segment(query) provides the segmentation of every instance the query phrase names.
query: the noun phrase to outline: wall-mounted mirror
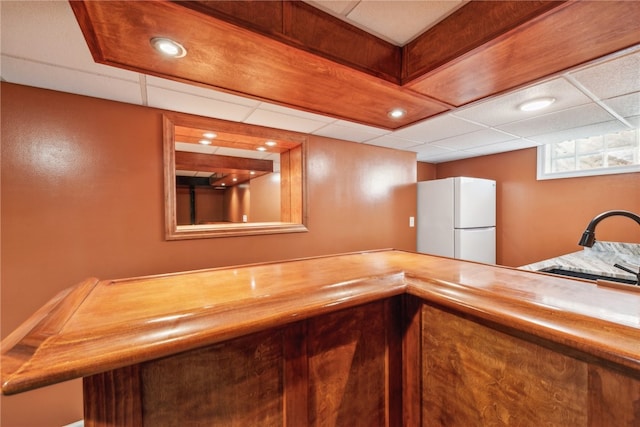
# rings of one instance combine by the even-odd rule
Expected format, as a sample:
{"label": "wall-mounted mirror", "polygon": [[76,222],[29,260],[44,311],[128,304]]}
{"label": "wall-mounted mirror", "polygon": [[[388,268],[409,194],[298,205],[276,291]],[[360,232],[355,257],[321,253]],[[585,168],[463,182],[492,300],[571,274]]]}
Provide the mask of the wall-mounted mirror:
{"label": "wall-mounted mirror", "polygon": [[305,162],[306,136],[298,133],[177,113],[163,115],[165,195],[165,232],[167,240],[299,232],[307,231],[305,224]]}

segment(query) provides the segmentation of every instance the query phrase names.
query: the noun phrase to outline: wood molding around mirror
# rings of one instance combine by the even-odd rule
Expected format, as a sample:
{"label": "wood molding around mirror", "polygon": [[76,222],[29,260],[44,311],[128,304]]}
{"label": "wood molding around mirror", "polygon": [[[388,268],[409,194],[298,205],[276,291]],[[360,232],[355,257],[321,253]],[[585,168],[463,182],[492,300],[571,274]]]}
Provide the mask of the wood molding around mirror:
{"label": "wood molding around mirror", "polygon": [[[307,136],[300,133],[179,113],[164,113],[163,118],[165,220],[165,240],[225,237],[300,232],[306,232],[306,178],[305,169]],[[250,185],[252,180],[265,179],[273,175],[279,198],[269,194],[257,194],[273,187],[261,185],[259,190],[254,190],[254,200],[279,200],[279,219],[276,204],[274,214],[258,214],[254,203],[254,215],[250,211],[251,204]],[[210,203],[212,199],[220,199],[224,206],[214,209],[216,213],[203,213],[204,209],[196,209],[197,195],[203,192],[207,193],[205,202]],[[198,141],[208,138],[202,135],[207,132],[214,134],[209,136],[209,143],[204,145]],[[177,196],[179,185],[181,197]],[[176,151],[177,143],[181,148]],[[190,219],[185,223],[185,216]]]}

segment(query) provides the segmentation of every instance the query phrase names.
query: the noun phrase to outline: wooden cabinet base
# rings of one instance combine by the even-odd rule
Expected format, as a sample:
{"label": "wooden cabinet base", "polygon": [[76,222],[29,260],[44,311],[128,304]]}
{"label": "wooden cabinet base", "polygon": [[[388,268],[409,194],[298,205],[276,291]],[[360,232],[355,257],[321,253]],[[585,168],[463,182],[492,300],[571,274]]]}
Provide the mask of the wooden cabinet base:
{"label": "wooden cabinet base", "polygon": [[168,357],[88,377],[84,381],[85,403],[85,426],[90,427],[117,426],[182,426],[186,425],[221,426],[306,426],[359,425],[376,426],[401,425],[401,357],[399,331],[395,329],[400,317],[399,297],[333,313]]}
{"label": "wooden cabinet base", "polygon": [[631,373],[618,372],[554,350],[553,345],[542,345],[495,329],[462,315],[424,303],[417,298],[403,296],[344,310],[168,357],[88,377],[84,379],[85,401],[85,424],[89,427],[120,426],[174,426],[195,425],[218,426],[420,426],[548,425],[569,426],[640,425],[640,380]]}

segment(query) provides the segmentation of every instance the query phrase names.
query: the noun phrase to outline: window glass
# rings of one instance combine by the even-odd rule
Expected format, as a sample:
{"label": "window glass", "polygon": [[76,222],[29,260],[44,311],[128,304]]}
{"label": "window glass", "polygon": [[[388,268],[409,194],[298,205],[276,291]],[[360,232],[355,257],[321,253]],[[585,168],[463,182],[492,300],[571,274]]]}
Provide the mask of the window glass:
{"label": "window glass", "polygon": [[605,174],[636,172],[640,171],[640,133],[638,129],[615,133],[564,141],[545,145],[538,147],[538,179],[548,179]]}

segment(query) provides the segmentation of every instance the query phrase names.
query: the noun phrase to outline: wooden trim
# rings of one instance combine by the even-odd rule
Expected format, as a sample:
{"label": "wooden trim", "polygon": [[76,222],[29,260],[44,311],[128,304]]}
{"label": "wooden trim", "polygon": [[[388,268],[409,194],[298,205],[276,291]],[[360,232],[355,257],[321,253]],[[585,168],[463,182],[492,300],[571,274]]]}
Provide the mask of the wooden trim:
{"label": "wooden trim", "polygon": [[294,324],[287,328],[283,334],[285,362],[284,363],[284,426],[291,427],[304,427],[308,425],[308,388],[309,380],[308,363],[307,340],[307,321],[302,321]]}
{"label": "wooden trim", "polygon": [[402,386],[403,394],[402,411],[403,415],[402,426],[422,426],[421,396],[422,392],[422,367],[421,360],[423,352],[421,336],[422,326],[422,320],[421,313],[422,301],[409,295],[404,295],[402,300],[403,304],[402,317],[403,321],[402,342],[402,357],[403,361],[402,370]]}
{"label": "wooden trim", "polygon": [[142,387],[140,365],[133,365],[83,378],[84,412],[84,427],[110,427],[114,426],[125,427],[138,427],[143,426],[143,414]]}
{"label": "wooden trim", "polygon": [[212,17],[223,20],[297,48],[396,84],[400,82],[401,48],[385,41],[303,2],[295,1],[274,0],[270,1],[180,1],[179,4]]}
{"label": "wooden trim", "polygon": [[536,17],[564,4],[568,0],[540,1],[521,1],[473,1],[469,2],[445,19],[403,47],[403,60],[402,83],[405,84],[432,71],[481,46]]}
{"label": "wooden trim", "polygon": [[268,160],[244,158],[232,156],[216,155],[178,151],[175,154],[176,169],[185,170],[212,171],[210,172],[222,171],[225,173],[230,173],[255,171],[260,172],[273,172],[273,161]]}
{"label": "wooden trim", "polygon": [[[305,169],[307,136],[299,133],[270,128],[176,113],[165,113],[163,119],[165,217],[165,239],[171,240],[196,239],[218,237],[231,237],[257,235],[308,232],[306,225],[306,178]],[[177,226],[176,210],[175,177],[177,157],[174,147],[176,125],[201,129],[211,129],[238,135],[246,134],[252,138],[284,140],[293,148],[280,154],[283,165],[281,169],[281,186],[289,186],[282,189],[281,221],[275,222],[253,223],[209,224],[190,226]],[[203,156],[180,153],[180,158],[199,158]]]}

